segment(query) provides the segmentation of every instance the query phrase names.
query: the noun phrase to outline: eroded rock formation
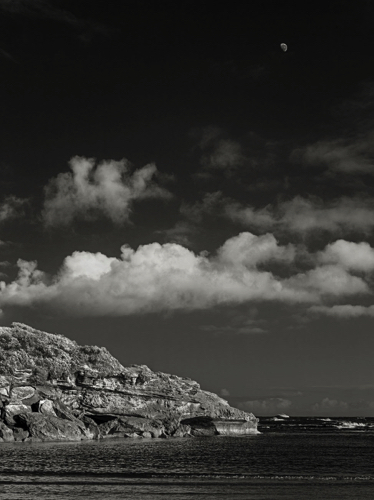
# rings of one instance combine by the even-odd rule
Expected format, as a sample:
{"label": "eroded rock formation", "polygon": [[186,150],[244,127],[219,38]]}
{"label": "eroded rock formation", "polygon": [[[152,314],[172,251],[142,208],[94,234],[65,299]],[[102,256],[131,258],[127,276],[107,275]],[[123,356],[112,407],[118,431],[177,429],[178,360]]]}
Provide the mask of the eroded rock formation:
{"label": "eroded rock formation", "polygon": [[227,402],[214,394],[201,390],[198,383],[189,379],[150,370],[146,365],[134,365],[125,368],[104,348],[93,346],[81,346],[63,336],[41,332],[21,323],[13,323],[11,327],[0,327],[0,441],[24,440],[45,441],[70,441],[116,437],[147,438],[225,435],[241,435],[257,433],[257,420],[253,415],[231,407]]}

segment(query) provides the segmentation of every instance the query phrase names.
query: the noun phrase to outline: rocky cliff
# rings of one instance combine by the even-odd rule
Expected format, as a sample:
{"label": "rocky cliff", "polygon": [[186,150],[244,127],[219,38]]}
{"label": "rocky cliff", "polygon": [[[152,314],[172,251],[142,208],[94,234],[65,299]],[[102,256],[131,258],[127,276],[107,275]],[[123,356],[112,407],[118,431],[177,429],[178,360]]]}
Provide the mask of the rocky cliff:
{"label": "rocky cliff", "polygon": [[0,441],[66,441],[117,437],[148,438],[222,435],[241,435],[257,433],[257,420],[253,415],[231,407],[227,402],[214,394],[201,390],[198,383],[190,379],[153,371],[144,365],[134,365],[125,368],[104,348],[93,346],[81,346],[63,336],[42,332],[20,323],[13,323],[11,327],[0,327]]}

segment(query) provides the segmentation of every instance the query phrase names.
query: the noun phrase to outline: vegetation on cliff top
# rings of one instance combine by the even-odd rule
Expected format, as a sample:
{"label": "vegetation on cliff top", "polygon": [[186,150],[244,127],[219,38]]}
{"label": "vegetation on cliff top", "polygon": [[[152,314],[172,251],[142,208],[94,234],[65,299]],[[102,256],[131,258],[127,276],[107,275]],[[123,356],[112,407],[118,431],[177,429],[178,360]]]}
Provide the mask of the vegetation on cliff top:
{"label": "vegetation on cliff top", "polygon": [[88,368],[95,371],[98,375],[104,376],[110,373],[123,371],[123,366],[104,347],[90,346],[80,346],[75,342],[61,335],[52,334],[40,331],[21,323],[12,323],[12,327],[0,327],[0,374],[15,374],[17,370],[30,369],[35,377],[40,383],[44,380],[66,378],[72,375],[82,367]]}

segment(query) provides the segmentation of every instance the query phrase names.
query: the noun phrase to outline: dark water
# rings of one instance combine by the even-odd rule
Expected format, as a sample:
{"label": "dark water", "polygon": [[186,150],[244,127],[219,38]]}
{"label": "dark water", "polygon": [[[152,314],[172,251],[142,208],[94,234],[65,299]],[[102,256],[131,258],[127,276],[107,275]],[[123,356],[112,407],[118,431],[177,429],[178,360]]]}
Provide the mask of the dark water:
{"label": "dark water", "polygon": [[181,500],[220,499],[317,499],[321,500],[346,499],[372,500],[374,496],[374,419],[294,419],[284,420],[261,419],[261,434],[247,437],[228,437],[158,440],[114,440],[110,441],[54,444],[6,443],[0,444],[0,500],[51,499],[118,499],[155,500],[168,498]]}

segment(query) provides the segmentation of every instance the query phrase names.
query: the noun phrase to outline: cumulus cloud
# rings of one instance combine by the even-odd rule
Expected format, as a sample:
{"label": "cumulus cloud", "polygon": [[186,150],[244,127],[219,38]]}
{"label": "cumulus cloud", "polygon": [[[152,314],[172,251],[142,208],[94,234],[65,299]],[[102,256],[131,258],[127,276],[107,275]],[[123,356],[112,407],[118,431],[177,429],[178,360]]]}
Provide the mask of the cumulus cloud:
{"label": "cumulus cloud", "polygon": [[129,220],[133,202],[147,198],[160,198],[167,199],[172,196],[166,189],[158,185],[155,179],[157,175],[157,167],[153,164],[149,164],[135,171],[131,174],[129,161],[125,160],[116,161],[112,160],[104,161],[95,166],[95,159],[75,156],[69,162],[72,172],[61,173],[55,178],[51,179],[45,189],[45,201],[42,215],[46,226],[69,225],[77,218],[92,219],[102,214],[116,223],[122,223]]}
{"label": "cumulus cloud", "polygon": [[283,246],[278,245],[277,241],[272,234],[268,234],[257,236],[248,232],[243,232],[225,242],[218,252],[218,258],[223,262],[242,264],[249,267],[254,267],[262,263],[272,261],[281,261],[292,262],[295,255],[295,249],[293,245]]}
{"label": "cumulus cloud", "polygon": [[[55,276],[48,276],[37,268],[36,262],[18,261],[19,273],[17,279],[10,283],[1,282],[0,293],[0,306],[4,308],[11,305],[29,306],[36,305],[68,311],[72,314],[95,315],[124,315],[142,312],[207,309],[218,305],[239,304],[263,301],[275,301],[292,304],[302,303],[319,306],[324,299],[335,300],[348,295],[370,294],[370,290],[363,278],[352,275],[341,266],[326,264],[304,272],[299,272],[282,279],[266,269],[273,261],[291,265],[289,273],[295,273],[292,267],[295,250],[292,245],[284,246],[278,244],[273,235],[267,234],[258,236],[245,232],[227,240],[211,257],[205,252],[197,254],[179,244],[173,243],[160,244],[154,243],[140,246],[135,250],[126,245],[122,245],[120,258],[107,256],[101,253],[76,252],[66,257],[60,270]],[[246,323],[230,326],[231,332],[237,326],[241,333],[261,333],[265,331],[259,322],[250,317]]]}
{"label": "cumulus cloud", "polygon": [[339,266],[329,265],[325,265],[308,271],[304,273],[300,273],[286,280],[286,283],[294,289],[299,289],[302,291],[308,290],[311,292],[317,292],[322,295],[336,296],[336,297],[348,295],[369,294],[370,290],[367,284],[362,278],[349,274],[346,270]]}
{"label": "cumulus cloud", "polygon": [[355,243],[343,240],[339,240],[327,246],[324,251],[318,253],[318,260],[323,263],[329,263],[338,264],[347,269],[358,271],[369,272],[374,270],[374,249],[366,242]]}
{"label": "cumulus cloud", "polygon": [[[136,251],[125,245],[122,248],[121,258],[108,257],[101,253],[75,252],[66,258],[59,273],[48,281],[43,273],[37,270],[35,263],[18,262],[20,270],[18,278],[10,284],[1,284],[0,306],[46,304],[52,307],[66,309],[77,314],[100,315],[104,314],[119,315],[143,312],[183,309],[187,310],[208,308],[220,304],[238,304],[259,300],[276,300],[294,303],[315,301],[315,294],[285,285],[270,272],[256,269],[256,263],[277,258],[277,251],[282,259],[288,250],[281,246],[277,247],[269,237],[249,237],[245,233],[232,241],[228,240],[215,256],[209,258],[205,253],[198,255],[180,245],[169,243],[162,245],[156,243],[140,246]],[[258,247],[268,239],[273,249],[261,258],[258,254]],[[246,237],[250,243],[246,254],[241,246]],[[238,254],[242,256],[240,261],[235,259]]]}
{"label": "cumulus cloud", "polygon": [[238,403],[237,407],[245,411],[252,412],[256,414],[263,415],[272,415],[287,410],[292,406],[292,402],[288,399],[280,398],[266,398],[268,399],[252,400]]}

